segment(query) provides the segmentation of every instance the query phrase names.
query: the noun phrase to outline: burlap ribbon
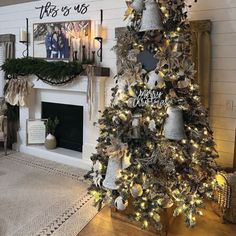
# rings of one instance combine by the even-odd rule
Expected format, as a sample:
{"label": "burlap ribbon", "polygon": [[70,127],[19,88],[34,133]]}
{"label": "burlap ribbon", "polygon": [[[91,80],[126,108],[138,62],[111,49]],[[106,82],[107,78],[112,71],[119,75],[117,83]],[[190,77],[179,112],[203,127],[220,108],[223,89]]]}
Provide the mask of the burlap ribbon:
{"label": "burlap ribbon", "polygon": [[94,99],[95,83],[96,83],[95,79],[94,70],[94,66],[90,65],[86,65],[86,71],[88,79],[87,92],[87,99],[89,114],[89,120],[91,121],[93,114]]}

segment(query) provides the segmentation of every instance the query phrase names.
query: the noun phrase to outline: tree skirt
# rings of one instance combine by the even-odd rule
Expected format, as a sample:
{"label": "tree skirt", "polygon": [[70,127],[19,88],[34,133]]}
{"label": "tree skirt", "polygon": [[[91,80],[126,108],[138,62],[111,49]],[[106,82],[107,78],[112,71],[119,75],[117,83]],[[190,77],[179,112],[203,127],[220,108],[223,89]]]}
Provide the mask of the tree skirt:
{"label": "tree skirt", "polygon": [[60,164],[50,161],[41,159],[20,153],[14,153],[4,157],[0,156],[0,236],[53,236],[76,236],[97,213],[97,209],[93,207],[93,200],[87,193],[87,189],[88,183],[83,179],[84,171],[79,169]]}

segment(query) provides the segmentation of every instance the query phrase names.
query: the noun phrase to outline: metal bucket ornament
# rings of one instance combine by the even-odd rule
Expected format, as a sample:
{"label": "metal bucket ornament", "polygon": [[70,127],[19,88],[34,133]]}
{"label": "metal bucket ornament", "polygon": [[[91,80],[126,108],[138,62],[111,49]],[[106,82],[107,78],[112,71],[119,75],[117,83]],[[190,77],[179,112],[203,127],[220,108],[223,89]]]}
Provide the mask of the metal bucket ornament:
{"label": "metal bucket ornament", "polygon": [[142,16],[140,32],[146,31],[157,30],[163,30],[163,25],[160,10],[157,2],[155,1],[157,0],[146,0],[145,3],[145,9],[143,10],[143,14]]}
{"label": "metal bucket ornament", "polygon": [[118,189],[118,185],[116,183],[117,180],[119,175],[122,168],[122,163],[120,158],[109,158],[106,174],[105,178],[103,182],[103,186],[108,189],[114,190]]}
{"label": "metal bucket ornament", "polygon": [[142,12],[144,9],[144,0],[134,0],[132,4],[130,6],[137,12]]}
{"label": "metal bucket ornament", "polygon": [[183,114],[181,109],[177,107],[169,107],[167,110],[168,117],[166,119],[164,126],[164,135],[166,139],[174,140],[178,141],[186,138],[185,130],[184,129]]}
{"label": "metal bucket ornament", "polygon": [[134,116],[133,114],[132,121],[132,138],[135,139],[139,139],[140,137],[140,120],[142,116],[141,114],[135,114]]}

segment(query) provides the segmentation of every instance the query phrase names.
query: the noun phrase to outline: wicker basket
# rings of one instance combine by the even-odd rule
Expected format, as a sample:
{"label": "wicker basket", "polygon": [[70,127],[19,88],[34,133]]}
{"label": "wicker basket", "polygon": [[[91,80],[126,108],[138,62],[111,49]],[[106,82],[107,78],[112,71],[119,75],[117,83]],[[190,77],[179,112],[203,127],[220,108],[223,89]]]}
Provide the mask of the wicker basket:
{"label": "wicker basket", "polygon": [[216,178],[218,185],[216,192],[216,195],[219,206],[222,212],[222,216],[225,221],[236,224],[236,173],[232,174],[219,173]]}

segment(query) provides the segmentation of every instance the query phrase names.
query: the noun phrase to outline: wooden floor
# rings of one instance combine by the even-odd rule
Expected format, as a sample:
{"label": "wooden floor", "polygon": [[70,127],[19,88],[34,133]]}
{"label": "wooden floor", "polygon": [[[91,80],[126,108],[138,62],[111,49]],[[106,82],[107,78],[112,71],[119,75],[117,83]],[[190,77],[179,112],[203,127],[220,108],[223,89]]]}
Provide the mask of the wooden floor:
{"label": "wooden floor", "polygon": [[[213,212],[209,209],[204,212],[204,217],[199,217],[197,226],[193,229],[188,229],[184,226],[183,221],[180,217],[173,219],[170,223],[169,229],[168,236],[232,236],[236,235],[236,225],[230,224],[222,224],[220,218]],[[77,235],[79,236],[153,236],[158,234],[150,233],[139,229],[133,226],[128,223],[121,222],[118,220],[110,218],[110,208],[106,207]]]}

